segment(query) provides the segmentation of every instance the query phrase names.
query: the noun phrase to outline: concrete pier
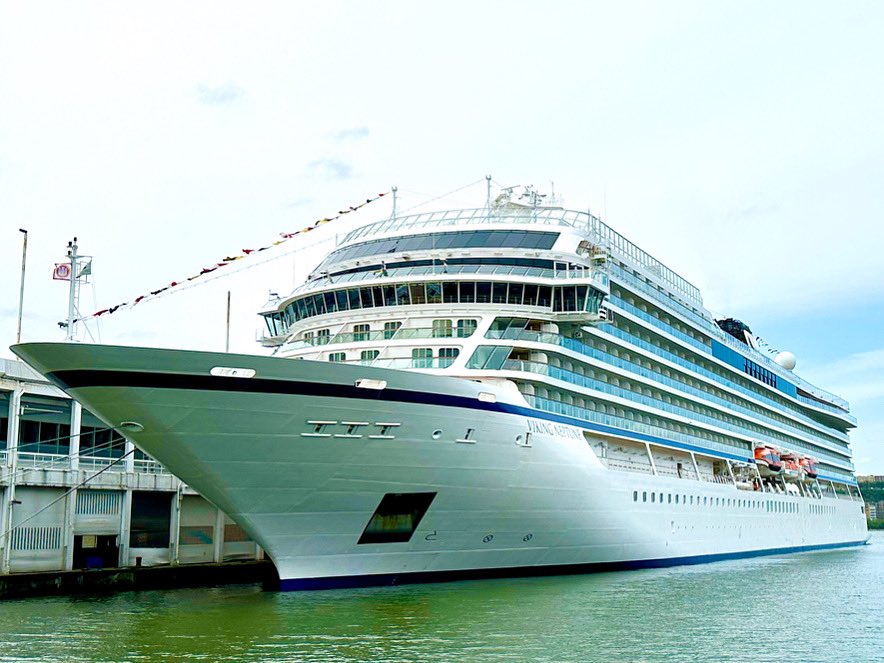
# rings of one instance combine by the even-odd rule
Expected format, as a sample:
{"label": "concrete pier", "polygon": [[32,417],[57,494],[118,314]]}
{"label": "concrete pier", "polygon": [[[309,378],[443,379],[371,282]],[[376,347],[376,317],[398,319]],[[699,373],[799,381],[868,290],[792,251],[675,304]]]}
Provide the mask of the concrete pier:
{"label": "concrete pier", "polygon": [[230,576],[229,582],[252,582],[270,563],[259,563],[264,553],[230,518],[155,461],[138,450],[118,432],[112,430],[20,361],[0,359],[0,586],[15,594],[73,591],[77,588],[167,586],[183,583],[215,584]]}
{"label": "concrete pier", "polygon": [[91,594],[121,591],[166,589],[260,583],[267,589],[276,589],[278,585],[278,575],[271,561],[252,561],[166,566],[101,569],[10,574],[0,577],[0,599],[26,598],[56,595]]}

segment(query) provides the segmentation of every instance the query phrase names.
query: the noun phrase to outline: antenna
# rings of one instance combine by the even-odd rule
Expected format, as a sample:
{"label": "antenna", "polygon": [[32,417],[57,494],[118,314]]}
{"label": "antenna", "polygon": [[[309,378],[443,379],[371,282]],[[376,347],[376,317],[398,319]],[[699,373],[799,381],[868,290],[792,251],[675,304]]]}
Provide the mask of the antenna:
{"label": "antenna", "polygon": [[491,197],[492,175],[485,175],[486,183],[486,206],[489,210],[491,207]]}
{"label": "antenna", "polygon": [[397,213],[398,190],[398,186],[393,186],[392,189],[393,200],[392,205],[392,214],[391,218],[395,221]]}

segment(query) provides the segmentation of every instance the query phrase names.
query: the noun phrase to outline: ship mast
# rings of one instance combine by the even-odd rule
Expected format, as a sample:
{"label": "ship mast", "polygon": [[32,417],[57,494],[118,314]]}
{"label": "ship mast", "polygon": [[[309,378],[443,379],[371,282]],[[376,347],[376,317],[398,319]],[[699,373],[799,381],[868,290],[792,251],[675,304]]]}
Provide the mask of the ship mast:
{"label": "ship mast", "polygon": [[70,278],[68,314],[66,328],[66,341],[74,341],[74,336],[75,315],[77,296],[77,284],[78,280],[77,267],[77,261],[78,257],[77,252],[77,238],[75,237],[68,245],[68,255],[70,262]]}

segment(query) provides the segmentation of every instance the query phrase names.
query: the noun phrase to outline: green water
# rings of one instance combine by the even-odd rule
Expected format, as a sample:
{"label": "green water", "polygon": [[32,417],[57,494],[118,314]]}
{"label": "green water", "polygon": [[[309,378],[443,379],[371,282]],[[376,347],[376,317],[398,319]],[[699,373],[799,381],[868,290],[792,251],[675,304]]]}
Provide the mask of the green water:
{"label": "green water", "polygon": [[253,586],[125,593],[95,597],[35,599],[0,602],[0,661],[700,661],[884,661],[884,532],[874,532],[871,546],[834,551],[730,561],[690,567],[549,578],[481,581],[371,589],[297,593],[270,593]]}

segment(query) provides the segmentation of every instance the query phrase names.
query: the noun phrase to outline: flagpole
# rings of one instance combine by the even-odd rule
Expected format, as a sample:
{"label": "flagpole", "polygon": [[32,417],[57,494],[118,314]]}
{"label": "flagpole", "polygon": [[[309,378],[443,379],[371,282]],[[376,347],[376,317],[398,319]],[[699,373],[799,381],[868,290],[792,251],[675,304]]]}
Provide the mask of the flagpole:
{"label": "flagpole", "polygon": [[67,341],[74,341],[74,335],[75,297],[77,282],[77,238],[75,237],[72,242],[69,242],[68,249],[68,255],[70,259],[70,277],[69,304],[67,326]]}
{"label": "flagpole", "polygon": [[231,292],[229,289],[227,292],[227,303],[226,326],[226,335],[225,352],[229,352],[230,330],[230,323],[231,301]]}
{"label": "flagpole", "polygon": [[25,281],[26,263],[28,236],[28,230],[19,228],[19,230],[23,235],[23,242],[22,263],[18,319],[16,342],[17,344],[21,342],[22,316],[23,314],[23,302]]}

